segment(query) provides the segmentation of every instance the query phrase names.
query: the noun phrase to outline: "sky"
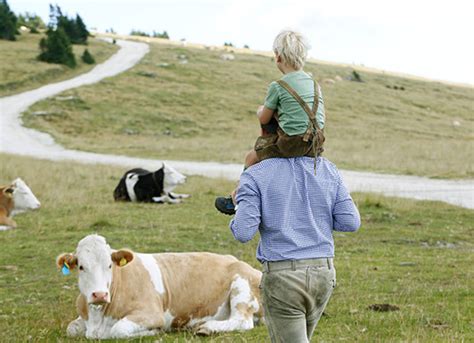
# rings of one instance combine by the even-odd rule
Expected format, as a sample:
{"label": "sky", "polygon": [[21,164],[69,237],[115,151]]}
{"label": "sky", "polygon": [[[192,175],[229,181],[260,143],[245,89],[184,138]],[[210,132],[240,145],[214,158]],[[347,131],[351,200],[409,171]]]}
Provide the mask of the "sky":
{"label": "sky", "polygon": [[[104,32],[111,27],[119,34],[128,34],[133,29],[149,32],[166,30],[173,40],[185,39],[189,42],[220,46],[225,42],[230,42],[238,47],[249,46],[254,49],[271,51],[273,40],[280,30],[290,28],[302,32],[312,45],[309,56],[321,60],[359,65],[435,79],[474,85],[474,22],[472,18],[474,11],[474,2],[470,0],[323,0],[126,0],[55,0],[64,13],[72,17],[79,13],[88,27]],[[8,4],[15,13],[32,12],[38,14],[47,22],[50,0],[9,0]]]}

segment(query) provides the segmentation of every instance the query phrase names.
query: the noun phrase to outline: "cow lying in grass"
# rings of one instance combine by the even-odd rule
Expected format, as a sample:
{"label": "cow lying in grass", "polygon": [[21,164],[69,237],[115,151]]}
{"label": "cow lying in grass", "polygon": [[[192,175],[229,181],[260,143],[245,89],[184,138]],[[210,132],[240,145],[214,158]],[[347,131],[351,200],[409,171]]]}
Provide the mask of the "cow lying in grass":
{"label": "cow lying in grass", "polygon": [[96,339],[137,337],[156,334],[160,330],[166,330],[187,328],[201,334],[239,330],[248,330],[254,328],[254,319],[262,319],[262,309],[259,299],[260,294],[258,286],[261,278],[261,272],[229,255],[221,255],[203,252],[146,254],[136,253],[129,250],[112,250],[101,235],[89,235],[80,241],[74,254],[63,254],[57,257],[57,264],[67,275],[71,269],[78,269],[79,287],[80,293],[76,302],[79,317],[69,324],[67,330],[68,336],[83,336]]}
{"label": "cow lying in grass", "polygon": [[13,181],[11,185],[3,186],[0,187],[0,231],[4,231],[13,228],[17,226],[16,222],[11,218],[16,214],[30,210],[38,209],[40,207],[40,203],[26,184],[22,179],[18,178]]}
{"label": "cow lying in grass", "polygon": [[163,166],[155,172],[151,172],[145,169],[137,168],[127,171],[122,177],[114,191],[114,201],[148,202],[161,203],[179,203],[181,199],[189,197],[189,195],[173,193],[172,191],[176,186],[185,182],[186,177],[168,165],[163,163]]}

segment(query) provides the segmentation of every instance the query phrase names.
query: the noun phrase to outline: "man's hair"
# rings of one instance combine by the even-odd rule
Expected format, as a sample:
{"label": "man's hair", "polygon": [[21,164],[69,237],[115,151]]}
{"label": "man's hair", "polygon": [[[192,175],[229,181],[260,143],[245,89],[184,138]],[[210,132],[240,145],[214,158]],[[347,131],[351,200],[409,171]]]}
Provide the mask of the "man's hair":
{"label": "man's hair", "polygon": [[281,57],[282,62],[298,70],[303,68],[307,55],[307,53],[310,48],[309,44],[304,36],[300,33],[295,31],[289,30],[282,30],[276,37],[273,44],[273,49],[275,53]]}

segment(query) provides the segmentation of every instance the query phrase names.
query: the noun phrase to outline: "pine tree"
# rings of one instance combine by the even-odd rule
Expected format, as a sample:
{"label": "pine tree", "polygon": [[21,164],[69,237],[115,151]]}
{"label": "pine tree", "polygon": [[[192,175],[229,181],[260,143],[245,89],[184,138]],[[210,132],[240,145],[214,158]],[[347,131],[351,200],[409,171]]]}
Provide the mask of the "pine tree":
{"label": "pine tree", "polygon": [[82,61],[87,64],[95,64],[95,60],[88,50],[87,48],[86,48],[81,58],[82,58]]}
{"label": "pine tree", "polygon": [[14,13],[10,9],[6,0],[2,0],[0,3],[0,39],[15,41],[16,39],[15,35],[18,35],[19,33],[17,30],[17,18]]}
{"label": "pine tree", "polygon": [[76,24],[74,20],[62,15],[61,16],[57,18],[57,28],[62,28],[72,44],[77,44],[78,42],[78,32]]}
{"label": "pine tree", "polygon": [[66,65],[71,68],[74,68],[76,65],[75,57],[72,51],[72,47],[70,42],[66,34],[62,28],[52,29],[54,28],[50,27],[47,32],[47,38],[41,39],[40,44],[40,48],[41,52],[37,59],[50,63],[55,63],[62,64]]}
{"label": "pine tree", "polygon": [[89,33],[81,17],[77,14],[76,17],[75,23],[77,35],[77,41],[81,44],[87,44],[87,40],[89,35]]}

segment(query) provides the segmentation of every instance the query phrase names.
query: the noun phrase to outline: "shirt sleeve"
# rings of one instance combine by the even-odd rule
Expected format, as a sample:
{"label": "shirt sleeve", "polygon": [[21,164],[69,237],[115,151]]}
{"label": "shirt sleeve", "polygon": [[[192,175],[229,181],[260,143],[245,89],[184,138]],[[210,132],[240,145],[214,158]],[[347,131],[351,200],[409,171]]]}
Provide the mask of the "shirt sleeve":
{"label": "shirt sleeve", "polygon": [[236,200],[238,206],[236,212],[235,216],[230,222],[229,226],[235,238],[241,242],[244,243],[251,240],[257,232],[261,221],[261,200],[258,188],[251,176],[244,172],[241,176],[239,186],[237,191]]}
{"label": "shirt sleeve", "polygon": [[267,93],[264,103],[264,106],[268,108],[269,109],[273,110],[277,109],[279,97],[278,84],[277,82],[272,82],[269,87]]}
{"label": "shirt sleeve", "polygon": [[358,230],[361,224],[360,220],[360,216],[359,212],[352,199],[346,187],[341,178],[339,178],[338,188],[336,198],[335,205],[333,211],[334,230],[337,231],[353,232]]}

